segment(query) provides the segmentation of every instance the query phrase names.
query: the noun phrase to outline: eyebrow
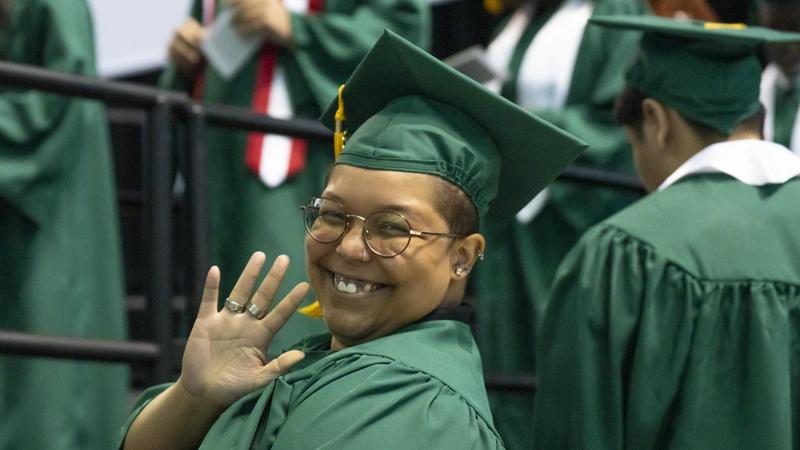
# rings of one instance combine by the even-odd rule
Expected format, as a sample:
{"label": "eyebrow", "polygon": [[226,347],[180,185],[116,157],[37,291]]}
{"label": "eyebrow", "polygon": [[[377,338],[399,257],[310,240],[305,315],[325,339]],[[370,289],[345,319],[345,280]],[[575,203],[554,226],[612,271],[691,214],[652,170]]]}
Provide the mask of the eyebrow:
{"label": "eyebrow", "polygon": [[[376,209],[367,214],[377,211],[390,211],[399,213],[410,219],[419,220],[423,219],[406,205],[390,203],[392,204],[385,204],[381,205]],[[324,191],[319,195],[334,200],[342,205],[346,205],[346,200],[332,192],[328,191]]]}

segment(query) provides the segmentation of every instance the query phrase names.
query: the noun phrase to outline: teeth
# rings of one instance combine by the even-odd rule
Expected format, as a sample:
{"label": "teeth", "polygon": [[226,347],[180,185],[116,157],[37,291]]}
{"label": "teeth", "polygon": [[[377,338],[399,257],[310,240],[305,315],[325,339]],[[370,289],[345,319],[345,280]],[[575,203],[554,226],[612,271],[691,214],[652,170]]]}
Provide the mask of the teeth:
{"label": "teeth", "polygon": [[376,283],[364,282],[347,279],[338,274],[333,274],[333,281],[334,285],[338,291],[350,294],[355,294],[361,292],[371,292],[379,289],[379,288],[383,286]]}

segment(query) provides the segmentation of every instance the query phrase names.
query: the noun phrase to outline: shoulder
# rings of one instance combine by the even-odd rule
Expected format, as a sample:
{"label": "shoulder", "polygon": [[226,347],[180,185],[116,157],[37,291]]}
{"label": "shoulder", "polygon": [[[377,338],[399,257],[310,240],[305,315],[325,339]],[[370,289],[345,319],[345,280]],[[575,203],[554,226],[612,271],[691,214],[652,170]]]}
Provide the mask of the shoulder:
{"label": "shoulder", "polygon": [[413,385],[423,381],[428,388],[449,390],[461,397],[474,408],[488,415],[488,410],[483,381],[480,357],[468,326],[462,323],[448,320],[434,320],[410,325],[388,336],[332,353],[308,368],[318,382],[309,384],[324,384],[360,383],[364,381],[381,382],[381,377],[393,378],[396,388],[401,389],[403,384]]}
{"label": "shoulder", "polygon": [[[727,279],[756,278],[797,282],[800,271],[800,229],[800,211],[796,206],[800,201],[800,180],[795,179],[783,184],[757,187],[744,184],[724,175],[714,174],[691,177],[662,191],[651,194],[595,227],[590,234],[595,245],[599,239],[609,245],[625,236],[630,241],[650,248],[654,253],[700,279]],[[615,240],[608,239],[614,234]]]}
{"label": "shoulder", "polygon": [[[281,432],[286,437],[300,434],[305,423],[315,423],[321,427],[317,439],[329,445],[339,442],[348,444],[389,442],[389,448],[398,448],[399,443],[419,445],[425,448],[461,448],[447,445],[447,439],[456,439],[460,442],[493,442],[488,448],[502,447],[501,441],[494,427],[485,397],[479,363],[475,366],[458,358],[459,348],[448,335],[457,324],[448,321],[433,321],[417,325],[394,335],[374,341],[372,345],[361,345],[334,353],[305,369],[307,378],[296,384],[291,415]],[[444,338],[438,352],[434,352],[428,341],[437,333]],[[439,371],[437,364],[448,366],[449,374]],[[480,379],[478,386],[469,379]],[[467,448],[481,448],[470,444]]]}

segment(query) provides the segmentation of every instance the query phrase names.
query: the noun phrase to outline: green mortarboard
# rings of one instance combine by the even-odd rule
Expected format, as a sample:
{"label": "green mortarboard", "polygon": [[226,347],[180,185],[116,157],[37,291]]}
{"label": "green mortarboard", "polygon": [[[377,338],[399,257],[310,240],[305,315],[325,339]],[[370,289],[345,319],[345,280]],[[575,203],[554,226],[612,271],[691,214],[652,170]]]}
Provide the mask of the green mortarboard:
{"label": "green mortarboard", "polygon": [[[346,117],[344,123],[348,137],[337,163],[378,170],[403,171],[436,175],[453,183],[469,196],[482,217],[488,213],[498,220],[508,220],[564,169],[586,146],[583,142],[493,93],[392,32],[386,31],[358,66],[342,90],[343,110]],[[338,101],[334,101],[320,120],[333,129]]]}
{"label": "green mortarboard", "polygon": [[628,85],[673,108],[687,118],[708,126],[727,136],[739,122],[756,114],[759,108],[759,91],[762,68],[755,51],[759,43],[800,41],[800,33],[787,33],[761,27],[686,20],[675,20],[652,16],[621,16],[596,16],[590,19],[590,23],[613,28],[643,31],[640,49],[626,75]]}

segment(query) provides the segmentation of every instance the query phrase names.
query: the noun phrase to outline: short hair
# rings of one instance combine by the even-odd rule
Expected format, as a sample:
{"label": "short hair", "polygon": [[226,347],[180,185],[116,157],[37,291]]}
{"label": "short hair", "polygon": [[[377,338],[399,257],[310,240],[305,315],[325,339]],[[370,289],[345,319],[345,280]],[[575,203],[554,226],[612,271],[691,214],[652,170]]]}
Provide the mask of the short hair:
{"label": "short hair", "polygon": [[480,221],[477,209],[473,202],[464,191],[445,179],[439,178],[437,184],[435,196],[436,206],[448,224],[451,233],[466,236],[479,232],[479,225]]}
{"label": "short hair", "polygon": [[[617,99],[615,107],[615,120],[618,125],[632,128],[637,134],[641,134],[644,117],[642,106],[642,102],[646,99],[650,97],[639,90],[628,85]],[[707,125],[703,124],[688,118],[681,114],[681,116],[696,133],[706,140],[719,140],[727,136]]]}

